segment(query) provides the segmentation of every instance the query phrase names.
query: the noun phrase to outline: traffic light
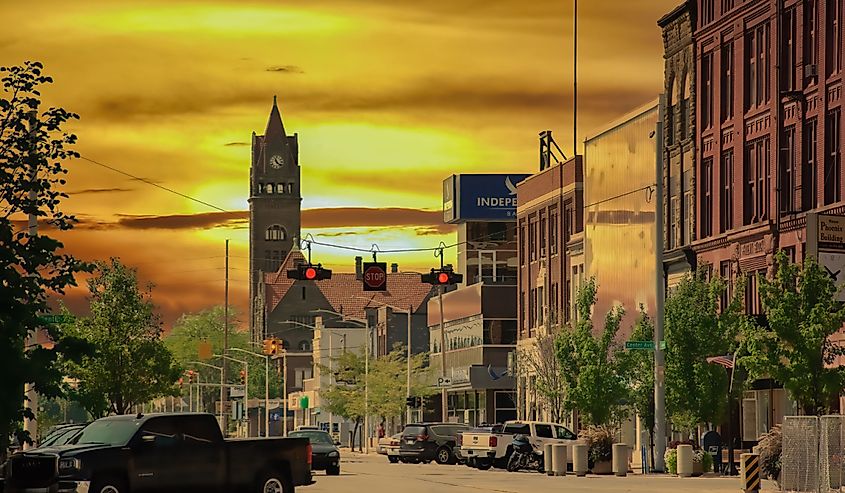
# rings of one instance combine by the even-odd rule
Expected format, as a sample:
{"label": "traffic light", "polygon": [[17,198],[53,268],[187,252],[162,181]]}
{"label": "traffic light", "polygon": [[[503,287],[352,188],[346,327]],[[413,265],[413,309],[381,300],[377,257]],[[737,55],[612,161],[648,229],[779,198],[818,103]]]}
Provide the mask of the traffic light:
{"label": "traffic light", "polygon": [[437,286],[442,285],[452,285],[461,283],[463,280],[463,275],[455,273],[449,265],[440,269],[431,269],[430,273],[421,275],[421,282]]}
{"label": "traffic light", "polygon": [[240,373],[240,384],[242,385],[246,385],[246,372],[245,370],[241,370]]}
{"label": "traffic light", "polygon": [[277,355],[282,348],[280,341],[276,337],[272,337],[263,341],[263,354],[273,356]]}
{"label": "traffic light", "polygon": [[178,384],[180,389],[184,388],[183,387],[183,379],[181,376],[178,380]]}
{"label": "traffic light", "polygon": [[330,269],[326,269],[321,266],[321,264],[314,265],[310,264],[300,264],[294,269],[287,270],[287,276],[289,279],[306,280],[312,280],[317,281],[331,278],[332,272]]}
{"label": "traffic light", "polygon": [[414,397],[406,397],[406,406],[412,408],[416,407],[415,406],[416,398]]}
{"label": "traffic light", "polygon": [[194,384],[195,382],[196,372],[192,370],[189,370],[185,373],[187,373],[188,379],[188,383],[190,384]]}

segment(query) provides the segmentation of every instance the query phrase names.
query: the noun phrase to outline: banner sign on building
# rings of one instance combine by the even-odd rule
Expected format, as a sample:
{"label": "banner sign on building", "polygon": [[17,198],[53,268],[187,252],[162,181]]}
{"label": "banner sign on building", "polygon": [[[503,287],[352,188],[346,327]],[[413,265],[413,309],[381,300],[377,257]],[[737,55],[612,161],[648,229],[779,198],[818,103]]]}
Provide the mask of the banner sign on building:
{"label": "banner sign on building", "polygon": [[450,176],[443,183],[443,203],[444,223],[457,223],[469,221],[502,221],[515,220],[517,203],[517,184],[529,176],[529,174],[463,174]]}
{"label": "banner sign on building", "polygon": [[[817,213],[807,213],[807,254],[815,257],[821,267],[833,280],[836,286],[841,288],[845,283],[845,216]],[[845,289],[840,289],[836,298],[840,301],[845,301]]]}

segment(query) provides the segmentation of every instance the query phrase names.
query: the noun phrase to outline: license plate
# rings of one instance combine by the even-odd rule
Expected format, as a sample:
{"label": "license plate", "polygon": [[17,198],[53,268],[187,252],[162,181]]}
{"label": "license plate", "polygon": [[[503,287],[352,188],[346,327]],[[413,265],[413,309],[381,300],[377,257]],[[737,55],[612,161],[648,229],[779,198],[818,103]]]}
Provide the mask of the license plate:
{"label": "license plate", "polygon": [[412,439],[408,439],[407,441],[406,439],[406,444],[411,445],[413,445],[415,442],[416,441]]}

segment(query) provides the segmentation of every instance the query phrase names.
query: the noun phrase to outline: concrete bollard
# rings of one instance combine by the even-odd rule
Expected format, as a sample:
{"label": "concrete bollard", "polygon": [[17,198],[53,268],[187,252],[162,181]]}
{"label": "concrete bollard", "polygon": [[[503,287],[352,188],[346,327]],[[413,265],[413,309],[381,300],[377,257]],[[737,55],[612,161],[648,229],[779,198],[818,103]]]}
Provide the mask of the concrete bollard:
{"label": "concrete bollard", "polygon": [[543,444],[543,454],[544,470],[547,475],[550,476],[554,475],[552,459],[553,459],[553,444],[549,443]]}
{"label": "concrete bollard", "polygon": [[614,443],[612,449],[612,469],[616,476],[623,477],[627,475],[628,467],[628,457],[629,453],[628,446],[622,443]]}
{"label": "concrete bollard", "polygon": [[552,461],[552,467],[555,476],[565,476],[567,469],[567,445],[563,444],[553,444]]}
{"label": "concrete bollard", "polygon": [[588,469],[588,448],[586,444],[576,444],[572,446],[573,462],[573,472],[579,477],[586,476]]}
{"label": "concrete bollard", "polygon": [[677,446],[677,474],[681,477],[691,477],[693,474],[693,450],[692,445],[685,444]]}

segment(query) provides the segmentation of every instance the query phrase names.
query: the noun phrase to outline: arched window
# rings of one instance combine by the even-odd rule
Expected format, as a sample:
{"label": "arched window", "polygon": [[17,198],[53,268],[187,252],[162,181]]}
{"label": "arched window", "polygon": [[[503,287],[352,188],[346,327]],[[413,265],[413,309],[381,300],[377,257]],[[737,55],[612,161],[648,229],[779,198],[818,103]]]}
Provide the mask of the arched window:
{"label": "arched window", "polygon": [[265,190],[267,194],[273,194],[274,192],[274,184],[270,183],[268,183],[267,185],[266,183],[266,188]]}
{"label": "arched window", "polygon": [[273,225],[266,229],[265,236],[265,241],[284,241],[286,238],[286,232],[284,228],[279,225]]}
{"label": "arched window", "polygon": [[259,183],[258,186],[258,194],[260,194],[264,192],[264,185],[263,183]]}
{"label": "arched window", "polygon": [[276,190],[277,194],[284,194],[285,192],[285,188],[284,183],[278,183],[276,186]]}
{"label": "arched window", "polygon": [[298,349],[301,351],[311,351],[311,342],[307,340],[302,340],[299,342]]}
{"label": "arched window", "polygon": [[288,183],[287,186],[287,192],[290,194],[294,193],[293,192],[293,183]]}

